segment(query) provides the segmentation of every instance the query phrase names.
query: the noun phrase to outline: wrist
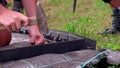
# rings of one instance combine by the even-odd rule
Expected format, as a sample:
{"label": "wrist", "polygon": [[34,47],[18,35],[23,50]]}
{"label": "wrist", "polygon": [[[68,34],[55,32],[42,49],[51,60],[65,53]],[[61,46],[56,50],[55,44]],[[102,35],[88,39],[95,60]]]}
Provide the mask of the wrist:
{"label": "wrist", "polygon": [[29,32],[30,36],[32,34],[40,34],[40,31],[38,25],[32,25],[31,27],[30,25]]}
{"label": "wrist", "polygon": [[31,25],[29,30],[39,31],[39,29],[38,25]]}
{"label": "wrist", "polygon": [[31,24],[30,29],[39,29],[38,25],[34,24],[36,25],[32,25]]}
{"label": "wrist", "polygon": [[37,25],[37,20],[36,16],[32,17],[29,17],[29,25]]}

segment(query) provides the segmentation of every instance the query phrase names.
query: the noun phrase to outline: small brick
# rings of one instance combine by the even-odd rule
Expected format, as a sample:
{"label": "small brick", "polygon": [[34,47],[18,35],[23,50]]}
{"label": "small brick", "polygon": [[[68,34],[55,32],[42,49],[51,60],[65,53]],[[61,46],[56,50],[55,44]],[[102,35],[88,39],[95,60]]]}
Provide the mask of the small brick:
{"label": "small brick", "polygon": [[[74,63],[69,61],[65,61],[67,62],[64,62],[52,65],[46,67],[42,67],[45,68],[80,68],[81,65],[78,63]],[[79,66],[80,67],[78,67],[78,66]]]}
{"label": "small brick", "polygon": [[31,68],[30,65],[29,65],[23,61],[15,61],[11,62],[3,63],[1,65],[1,68]]}
{"label": "small brick", "polygon": [[65,58],[59,54],[44,54],[46,55],[42,55],[28,59],[24,60],[30,63],[36,67],[46,65],[55,63],[63,61],[65,61]]}
{"label": "small brick", "polygon": [[98,52],[93,50],[80,50],[82,51],[77,51],[71,52],[64,54],[65,56],[71,58],[72,60],[76,60],[76,62],[79,61],[80,62],[84,62],[89,59],[96,55]]}

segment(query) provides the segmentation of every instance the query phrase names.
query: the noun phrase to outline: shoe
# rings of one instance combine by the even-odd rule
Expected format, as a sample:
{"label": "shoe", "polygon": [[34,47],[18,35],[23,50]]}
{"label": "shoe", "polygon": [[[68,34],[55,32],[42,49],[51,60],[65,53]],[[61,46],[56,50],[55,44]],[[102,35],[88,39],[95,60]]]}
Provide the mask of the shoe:
{"label": "shoe", "polygon": [[99,34],[115,34],[120,33],[120,10],[116,8],[117,9],[113,9],[113,16],[112,14],[113,18],[112,24],[111,28],[106,29],[106,30]]}
{"label": "shoe", "polygon": [[101,33],[99,34],[117,34],[118,31],[114,29],[116,28],[110,28],[108,29],[107,29]]}

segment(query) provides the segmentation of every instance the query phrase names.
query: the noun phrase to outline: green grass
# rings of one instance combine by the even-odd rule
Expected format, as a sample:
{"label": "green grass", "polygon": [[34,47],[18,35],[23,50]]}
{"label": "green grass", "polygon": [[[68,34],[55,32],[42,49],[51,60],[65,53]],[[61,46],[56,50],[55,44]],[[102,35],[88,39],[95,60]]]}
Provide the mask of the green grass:
{"label": "green grass", "polygon": [[76,12],[74,13],[72,13],[72,10],[73,0],[48,0],[48,2],[44,3],[45,11],[46,11],[48,20],[49,28],[56,29],[69,32],[75,33],[80,35],[86,37],[93,39],[97,41],[97,48],[108,48],[114,50],[120,50],[120,40],[119,42],[120,36],[118,35],[101,35],[97,33],[104,31],[105,29],[110,27],[111,25],[112,20],[111,13],[112,15],[112,10],[110,6],[107,4],[106,4],[100,0],[78,0]]}

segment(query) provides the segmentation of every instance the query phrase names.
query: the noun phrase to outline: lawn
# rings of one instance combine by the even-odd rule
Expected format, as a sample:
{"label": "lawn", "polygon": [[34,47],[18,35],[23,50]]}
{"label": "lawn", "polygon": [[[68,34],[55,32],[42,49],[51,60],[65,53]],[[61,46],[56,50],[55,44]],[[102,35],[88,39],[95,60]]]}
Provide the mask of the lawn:
{"label": "lawn", "polygon": [[98,50],[100,48],[108,48],[114,50],[120,50],[120,40],[119,42],[120,37],[119,34],[113,35],[101,35],[97,33],[104,31],[105,29],[110,27],[112,22],[112,16],[111,18],[112,11],[111,7],[107,4],[106,4],[100,0],[78,0],[76,12],[74,14],[72,11],[73,4],[73,0],[41,0],[43,6],[46,13],[48,22],[49,28],[54,29],[70,32],[81,35],[82,36],[93,39],[97,41],[97,46]]}

